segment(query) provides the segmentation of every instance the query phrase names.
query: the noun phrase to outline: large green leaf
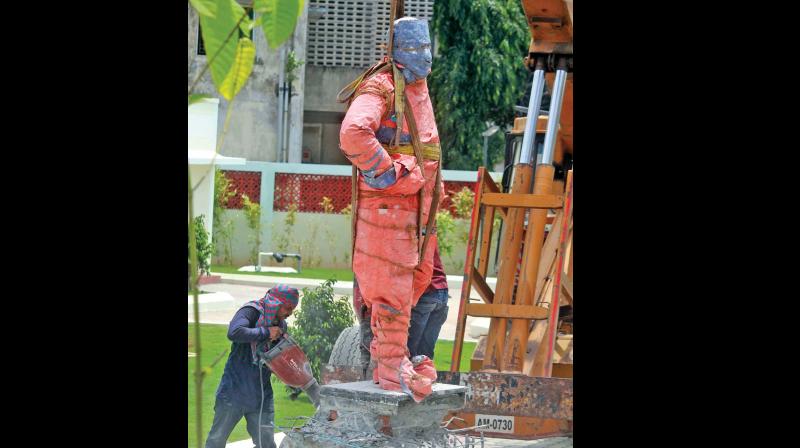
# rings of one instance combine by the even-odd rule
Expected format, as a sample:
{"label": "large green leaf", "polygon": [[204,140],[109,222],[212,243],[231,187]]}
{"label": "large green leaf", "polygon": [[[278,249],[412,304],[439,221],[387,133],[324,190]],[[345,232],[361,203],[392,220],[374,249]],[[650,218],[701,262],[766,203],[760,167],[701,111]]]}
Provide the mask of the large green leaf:
{"label": "large green leaf", "polygon": [[193,94],[188,96],[188,104],[189,106],[206,98],[213,98],[209,95],[205,94]]}
{"label": "large green leaf", "polygon": [[253,69],[255,54],[255,47],[253,43],[249,38],[244,37],[239,39],[233,66],[219,89],[224,98],[229,101],[233,99],[236,95],[246,83]]}
{"label": "large green leaf", "polygon": [[296,22],[302,11],[304,3],[303,0],[254,0],[254,10],[262,14],[261,25],[269,45],[273,49],[277,48],[290,38],[295,28]]}
{"label": "large green leaf", "polygon": [[234,0],[219,0],[217,4],[217,12],[215,17],[200,16],[202,34],[213,82],[219,91],[222,85],[233,66],[236,53],[239,34],[237,24],[245,13],[244,9]]}
{"label": "large green leaf", "polygon": [[249,16],[245,16],[241,22],[240,23],[240,29],[243,34],[249,36],[254,26],[253,20],[251,20]]}
{"label": "large green leaf", "polygon": [[213,17],[216,15],[217,7],[218,0],[190,0],[191,4],[197,11],[201,16]]}

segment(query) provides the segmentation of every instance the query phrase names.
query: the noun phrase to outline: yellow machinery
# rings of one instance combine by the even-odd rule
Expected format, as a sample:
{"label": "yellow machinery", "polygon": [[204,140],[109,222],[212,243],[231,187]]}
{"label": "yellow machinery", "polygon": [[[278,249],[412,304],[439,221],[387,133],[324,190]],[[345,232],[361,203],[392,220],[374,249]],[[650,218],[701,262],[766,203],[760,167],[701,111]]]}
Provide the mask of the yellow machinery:
{"label": "yellow machinery", "polygon": [[[470,230],[454,348],[449,374],[440,374],[441,381],[471,385],[472,398],[464,410],[456,414],[466,426],[485,425],[487,435],[526,439],[571,434],[572,425],[572,169],[559,179],[554,176],[557,168],[564,169],[566,159],[572,157],[572,3],[561,0],[521,0],[532,38],[526,65],[534,72],[527,118],[518,118],[511,134],[515,161],[506,192],[497,187],[484,167],[480,169]],[[491,318],[488,335],[480,341],[471,361],[471,373],[457,373],[460,363],[467,316]],[[496,213],[502,218],[503,228],[499,241],[496,288],[492,292],[486,281],[490,260],[493,224]],[[545,82],[552,94],[547,116],[539,114]],[[535,142],[537,134],[544,137],[538,159]],[[477,291],[482,303],[470,303],[472,288]]]}

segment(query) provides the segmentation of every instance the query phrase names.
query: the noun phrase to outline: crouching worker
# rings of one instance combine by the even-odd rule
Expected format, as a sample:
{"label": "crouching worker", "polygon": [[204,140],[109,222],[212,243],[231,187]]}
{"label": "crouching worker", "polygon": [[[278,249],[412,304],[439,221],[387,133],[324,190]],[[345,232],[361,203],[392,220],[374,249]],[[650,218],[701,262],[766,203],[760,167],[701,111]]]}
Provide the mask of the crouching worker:
{"label": "crouching worker", "polygon": [[230,323],[227,336],[232,341],[231,350],[216,395],[214,419],[205,446],[207,448],[224,448],[230,434],[239,421],[244,417],[247,423],[247,430],[257,448],[275,448],[274,437],[274,410],[273,393],[270,382],[271,371],[265,366],[258,364],[257,346],[263,341],[271,341],[261,346],[267,351],[278,342],[287,329],[286,318],[291,315],[298,303],[299,294],[297,289],[286,285],[277,285],[269,290],[263,298],[246,303],[237,312]]}

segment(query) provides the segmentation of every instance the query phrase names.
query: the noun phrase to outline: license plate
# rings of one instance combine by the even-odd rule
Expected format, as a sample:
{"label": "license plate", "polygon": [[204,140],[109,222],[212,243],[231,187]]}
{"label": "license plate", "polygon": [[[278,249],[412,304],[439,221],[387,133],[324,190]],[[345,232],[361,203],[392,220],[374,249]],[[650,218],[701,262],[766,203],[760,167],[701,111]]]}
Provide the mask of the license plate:
{"label": "license plate", "polygon": [[481,414],[476,414],[476,426],[487,425],[484,431],[491,432],[513,434],[514,430],[514,416],[485,415]]}

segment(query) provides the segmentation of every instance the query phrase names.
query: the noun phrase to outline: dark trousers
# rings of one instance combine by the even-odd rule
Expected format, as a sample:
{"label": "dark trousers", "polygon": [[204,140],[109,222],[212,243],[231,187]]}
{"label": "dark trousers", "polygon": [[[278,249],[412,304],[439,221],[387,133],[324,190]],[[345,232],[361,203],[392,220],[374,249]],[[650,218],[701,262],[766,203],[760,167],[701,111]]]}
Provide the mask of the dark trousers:
{"label": "dark trousers", "polygon": [[440,289],[427,292],[423,294],[411,312],[411,320],[407,345],[412,357],[419,355],[426,355],[432,360],[434,356],[434,349],[440,330],[448,315],[448,289]]}
{"label": "dark trousers", "polygon": [[214,409],[215,411],[213,423],[206,441],[205,448],[224,448],[231,433],[243,416],[247,421],[247,430],[251,437],[255,446],[259,448],[276,448],[274,441],[274,404],[272,396],[264,399],[263,409],[261,421],[261,437],[263,446],[259,447],[259,409],[254,412],[245,411],[231,403],[223,397],[217,396]]}

